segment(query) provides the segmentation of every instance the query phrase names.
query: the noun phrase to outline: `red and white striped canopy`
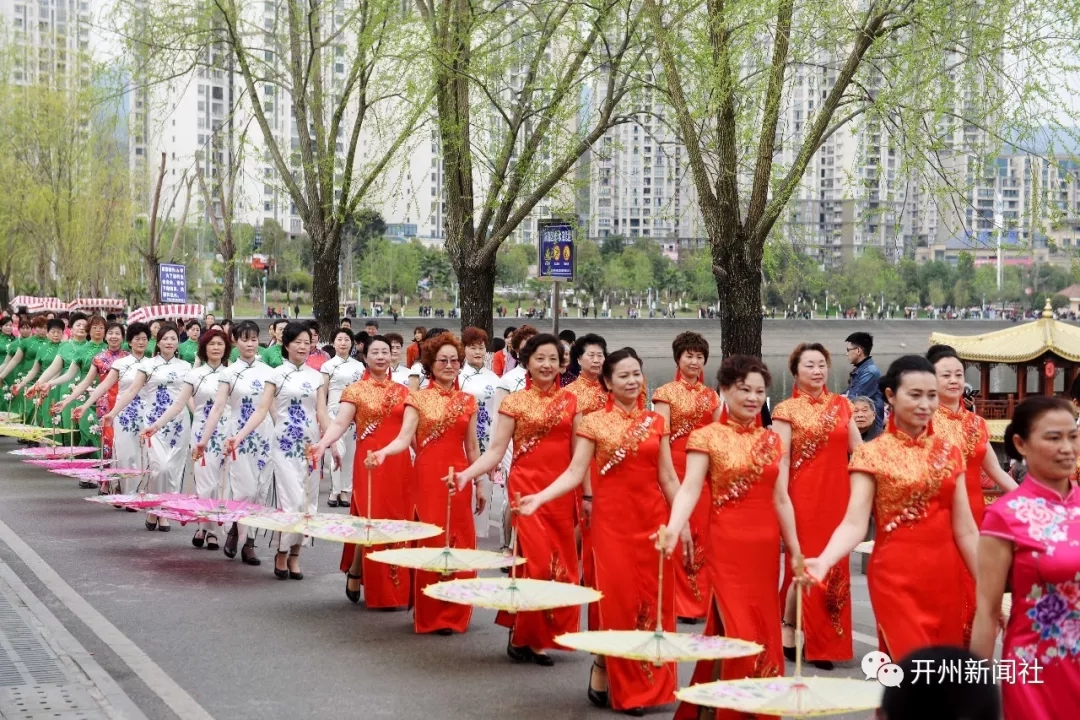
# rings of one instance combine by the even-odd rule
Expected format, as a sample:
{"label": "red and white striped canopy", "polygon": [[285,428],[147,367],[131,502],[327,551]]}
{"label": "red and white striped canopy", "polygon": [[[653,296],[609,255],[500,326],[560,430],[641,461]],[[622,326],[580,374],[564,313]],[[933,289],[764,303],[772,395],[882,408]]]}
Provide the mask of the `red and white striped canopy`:
{"label": "red and white striped canopy", "polygon": [[178,319],[201,318],[205,313],[204,305],[199,304],[169,304],[165,305],[148,306],[135,309],[129,314],[127,319],[129,323],[138,322],[147,322],[160,319]]}
{"label": "red and white striped canopy", "polygon": [[55,297],[37,297],[20,295],[12,299],[9,304],[15,310],[25,307],[27,311],[32,313],[48,311],[62,311],[67,310],[67,304]]}
{"label": "red and white striped canopy", "polygon": [[80,310],[100,309],[105,310],[120,311],[124,310],[126,306],[126,302],[121,299],[89,298],[77,298],[68,304],[67,309],[71,311]]}

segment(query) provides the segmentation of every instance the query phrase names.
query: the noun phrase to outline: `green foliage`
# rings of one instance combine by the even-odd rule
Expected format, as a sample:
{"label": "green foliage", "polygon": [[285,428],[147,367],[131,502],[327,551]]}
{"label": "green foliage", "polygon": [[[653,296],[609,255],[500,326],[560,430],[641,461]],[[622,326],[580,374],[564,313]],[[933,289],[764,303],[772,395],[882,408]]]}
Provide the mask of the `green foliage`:
{"label": "green foliage", "polygon": [[1071,304],[1070,299],[1065,295],[1059,293],[1054,295],[1050,298],[1051,306],[1054,310],[1059,310],[1068,309]]}
{"label": "green foliage", "polygon": [[530,264],[536,264],[535,249],[525,245],[516,244],[504,244],[499,250],[497,255],[496,276],[496,284],[502,286],[515,287],[523,284],[528,277]]}

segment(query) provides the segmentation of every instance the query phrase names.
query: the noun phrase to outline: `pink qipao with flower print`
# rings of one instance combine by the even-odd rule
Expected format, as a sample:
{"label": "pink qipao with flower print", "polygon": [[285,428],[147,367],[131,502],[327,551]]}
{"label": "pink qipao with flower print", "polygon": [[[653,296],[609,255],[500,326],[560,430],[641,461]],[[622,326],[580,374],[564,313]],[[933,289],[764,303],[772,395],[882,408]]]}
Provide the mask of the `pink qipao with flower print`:
{"label": "pink qipao with flower print", "polygon": [[1065,498],[1028,475],[1020,486],[987,508],[980,533],[1013,542],[1014,558],[1010,573],[1013,602],[1004,637],[1002,660],[1015,666],[1015,678],[1002,684],[1005,720],[1053,720],[1075,716],[1080,706],[1080,490],[1074,484]]}

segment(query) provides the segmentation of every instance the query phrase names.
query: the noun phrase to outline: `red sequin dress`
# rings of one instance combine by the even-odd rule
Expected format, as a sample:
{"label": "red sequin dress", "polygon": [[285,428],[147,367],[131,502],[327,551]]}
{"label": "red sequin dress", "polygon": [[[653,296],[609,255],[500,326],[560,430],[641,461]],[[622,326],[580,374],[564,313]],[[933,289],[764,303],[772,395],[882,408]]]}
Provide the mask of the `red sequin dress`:
{"label": "red sequin dress", "polygon": [[[509,497],[535,495],[549,485],[558,471],[571,463],[574,418],[577,412],[577,399],[572,393],[554,386],[546,393],[532,386],[511,394],[500,405],[499,413],[515,420],[512,464],[507,483]],[[568,494],[546,504],[530,517],[514,515],[513,523],[517,531],[518,553],[528,561],[518,568],[519,576],[534,579],[576,583],[579,565],[574,529],[576,511],[574,495]],[[513,629],[513,645],[537,650],[566,649],[553,641],[557,635],[579,631],[580,608],[576,606],[541,612],[511,613],[499,612],[496,623]]]}
{"label": "red sequin dress", "polygon": [[[706,557],[706,578],[709,606],[705,634],[743,639],[761,644],[765,650],[757,656],[723,661],[701,661],[696,666],[691,684],[755,677],[775,677],[783,674],[784,662],[782,651],[779,598],[777,592],[780,576],[778,559],[781,537],[773,496],[783,450],[779,435],[754,423],[747,427],[729,418],[725,409],[719,421],[691,433],[687,445],[687,453],[703,453],[709,457],[709,474],[704,488],[711,514],[708,529]],[[685,720],[698,719],[698,706],[681,703],[674,718]],[[716,720],[745,720],[750,715],[717,709]]]}
{"label": "red sequin dress", "polygon": [[[477,411],[476,399],[471,395],[459,390],[444,390],[436,385],[409,394],[405,404],[419,411],[419,421],[415,437],[416,451],[415,465],[414,514],[417,520],[443,527],[446,523],[448,491],[446,480],[451,467],[456,471],[469,467],[465,446],[470,420]],[[429,633],[447,628],[459,633],[466,632],[471,619],[472,608],[466,605],[449,603],[430,598],[421,592],[426,585],[451,579],[475,577],[475,573],[460,573],[449,576],[416,570],[413,583],[414,627],[416,633]],[[475,524],[473,518],[473,494],[471,484],[466,490],[453,495],[451,504],[450,543],[452,547],[476,549]],[[421,547],[443,547],[446,539],[443,534],[417,543]]]}
{"label": "red sequin dress", "polygon": [[[681,378],[657,388],[653,395],[653,403],[665,403],[669,406],[671,432],[670,437],[672,462],[681,484],[685,476],[687,443],[691,432],[710,424],[720,401],[716,392],[701,382],[688,383]],[[707,615],[708,600],[703,581],[705,572],[709,509],[708,499],[703,492],[689,519],[689,527],[694,545],[694,557],[688,570],[682,556],[681,548],[674,558],[676,616],[686,618],[703,618]]]}
{"label": "red sequin dress", "polygon": [[[852,407],[848,398],[824,390],[817,399],[796,389],[791,398],[778,404],[772,414],[773,420],[788,422],[791,428],[790,469],[788,490],[793,506],[801,551],[805,557],[817,557],[824,551],[834,530],[843,521],[850,495],[850,479],[847,468]],[[847,661],[853,657],[850,581],[850,563],[844,560],[832,568],[821,586],[814,585],[804,596],[803,619],[806,659],[813,661]],[[780,596],[783,603],[793,578],[791,560],[788,556]]]}
{"label": "red sequin dress", "polygon": [[[383,519],[410,519],[413,515],[413,462],[408,451],[388,457],[382,465],[369,471],[364,462],[369,451],[377,451],[392,442],[401,431],[408,389],[388,378],[382,382],[366,377],[346,387],[339,402],[354,405],[357,445],[353,463],[354,490],[350,504],[350,515]],[[365,549],[362,570],[365,606],[369,608],[389,608],[408,606],[411,595],[410,573],[403,568],[367,560]],[[350,572],[357,545],[344,544],[340,568],[342,572]],[[371,482],[371,508],[366,507],[369,477]],[[387,549],[404,545],[391,545],[371,549]]]}
{"label": "red sequin dress", "polygon": [[[675,631],[674,603],[658,609],[656,604],[659,579],[657,575],[658,552],[651,537],[667,519],[669,508],[659,486],[659,464],[660,442],[667,442],[664,418],[658,414],[640,409],[627,413],[609,405],[606,409],[589,414],[579,424],[578,435],[596,443],[594,458],[599,470],[593,480],[592,546],[596,586],[604,595],[597,604],[599,630],[655,630],[659,611],[664,630]],[[651,663],[608,657],[606,663],[611,707],[616,710],[662,705],[673,701],[677,680],[675,663],[656,667]],[[672,572],[665,572],[663,598],[670,598],[674,589]]]}
{"label": "red sequin dress", "polygon": [[910,437],[890,422],[885,433],[855,450],[850,462],[849,471],[866,473],[875,479],[874,516],[876,527],[875,547],[868,564],[868,585],[881,650],[893,658],[903,658],[915,649],[933,645],[963,645],[963,593],[947,591],[949,583],[959,576],[963,562],[955,543],[952,528],[953,499],[957,481],[964,468],[960,450],[930,429],[917,438]]}

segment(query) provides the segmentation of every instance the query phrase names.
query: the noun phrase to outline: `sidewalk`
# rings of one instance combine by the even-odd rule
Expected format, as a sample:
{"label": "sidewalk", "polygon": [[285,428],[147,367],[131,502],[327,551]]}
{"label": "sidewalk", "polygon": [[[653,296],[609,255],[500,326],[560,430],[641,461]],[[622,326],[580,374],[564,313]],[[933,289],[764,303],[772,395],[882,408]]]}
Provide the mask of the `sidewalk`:
{"label": "sidewalk", "polygon": [[144,716],[102,668],[7,565],[0,561],[0,718],[10,720],[147,720]]}

